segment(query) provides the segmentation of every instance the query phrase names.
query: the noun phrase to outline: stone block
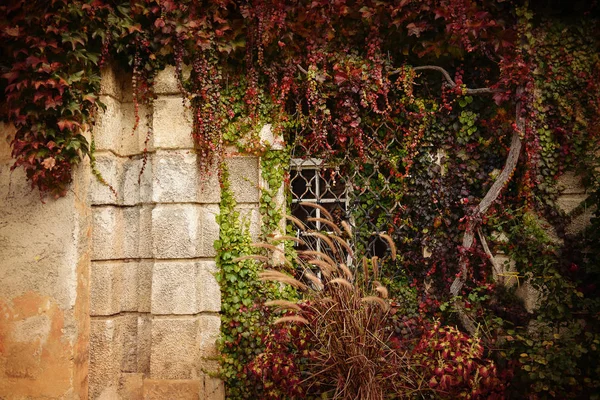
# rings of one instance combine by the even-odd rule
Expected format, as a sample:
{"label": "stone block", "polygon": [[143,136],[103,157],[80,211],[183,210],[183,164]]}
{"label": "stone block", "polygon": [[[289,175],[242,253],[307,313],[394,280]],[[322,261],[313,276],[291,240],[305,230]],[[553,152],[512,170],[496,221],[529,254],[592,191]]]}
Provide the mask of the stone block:
{"label": "stone block", "polygon": [[281,135],[275,135],[272,130],[272,124],[266,124],[261,128],[260,135],[260,139],[262,144],[269,147],[273,150],[285,150],[285,143]]}
{"label": "stone block", "polygon": [[188,379],[196,376],[199,356],[198,337],[198,320],[196,317],[182,318],[158,318],[154,317],[152,321],[152,339],[150,369],[150,377],[160,379]]}
{"label": "stone block", "polygon": [[121,311],[132,312],[138,311],[139,307],[139,294],[140,290],[139,288],[140,284],[139,273],[139,262],[135,261],[126,260],[121,265],[122,289],[120,297],[121,303]]}
{"label": "stone block", "polygon": [[137,312],[149,313],[151,309],[151,300],[152,278],[153,261],[143,260],[139,262],[138,269],[137,280],[138,308]]}
{"label": "stone block", "polygon": [[192,111],[187,101],[184,103],[183,97],[177,96],[160,96],[154,103],[153,132],[153,146],[157,149],[194,149],[194,144],[192,135]]}
{"label": "stone block", "polygon": [[125,102],[121,104],[121,130],[117,141],[118,145],[117,155],[126,156],[131,156],[141,154],[145,149],[149,152],[153,152],[152,139],[153,133],[149,127],[153,110],[151,106],[139,104],[138,109],[138,116],[139,120],[136,127],[135,105],[131,102]]}
{"label": "stone block", "polygon": [[90,399],[97,399],[104,395],[105,399],[108,393],[116,392],[118,387],[123,356],[123,335],[120,317],[105,319],[92,319],[90,329],[90,355],[89,378],[89,395]]}
{"label": "stone block", "polygon": [[230,176],[230,184],[234,194],[235,200],[239,203],[257,203],[259,200],[259,169],[258,158],[253,156],[238,156],[236,157],[231,157],[226,160]]}
{"label": "stone block", "polygon": [[138,317],[137,313],[129,313],[121,316],[121,323],[123,335],[123,348],[121,364],[121,372],[137,372],[138,360]]}
{"label": "stone block", "polygon": [[520,286],[515,290],[515,294],[518,298],[522,299],[526,310],[530,313],[534,312],[540,304],[541,297],[541,293],[530,284],[529,282],[525,281],[526,282],[521,282]]}
{"label": "stone block", "polygon": [[179,258],[213,257],[215,253],[213,245],[219,234],[219,228],[214,216],[218,213],[218,206],[214,205],[204,206],[189,204],[158,204],[152,211],[153,254],[158,259]]}
{"label": "stone block", "polygon": [[150,314],[138,314],[137,341],[137,345],[138,349],[137,354],[137,372],[143,373],[147,377],[151,369],[150,368],[152,338],[152,319]]}
{"label": "stone block", "polygon": [[153,209],[152,214],[153,253],[156,258],[191,258],[199,256],[200,251],[199,246],[201,238],[201,226],[198,226],[199,218],[199,210],[198,206],[187,204],[168,205],[160,204]]}
{"label": "stone block", "polygon": [[173,380],[151,379],[147,379],[144,381],[143,394],[143,400],[162,400],[166,399],[173,400],[193,400],[204,399],[204,397],[200,397],[200,381],[188,379],[184,380]]}
{"label": "stone block", "polygon": [[152,200],[156,202],[195,202],[197,198],[199,178],[199,171],[197,163],[197,156],[190,150],[184,150],[182,151],[158,151],[153,159],[153,183]]}
{"label": "stone block", "polygon": [[571,223],[567,227],[565,232],[569,235],[575,235],[581,232],[590,226],[591,220],[593,216],[595,211],[595,207],[591,209],[587,209],[580,215],[578,215],[572,219]]}
{"label": "stone block", "polygon": [[[154,93],[158,95],[180,94],[180,90],[178,81],[179,79],[177,75],[175,66],[169,65],[163,70],[158,73],[154,79]],[[184,78],[189,77],[191,70],[189,66],[184,65],[182,68],[182,74]]]}
{"label": "stone block", "polygon": [[172,150],[168,151],[157,151],[153,158],[153,170],[152,201],[164,203],[182,202],[213,203],[220,203],[220,187],[217,174],[213,173],[207,176],[202,171],[198,156],[193,150]]}
{"label": "stone block", "polygon": [[214,243],[219,237],[219,226],[216,221],[216,217],[219,213],[219,205],[209,205],[201,208],[200,219],[200,225],[202,228],[202,242],[201,248],[202,250],[200,256],[205,257],[216,257],[216,252],[214,248]]}
{"label": "stone block", "polygon": [[[98,152],[95,155],[97,170],[108,185],[105,184],[95,177],[91,180],[90,195],[90,202],[95,205],[106,204],[122,204],[122,193],[119,189],[123,186],[120,181],[121,175],[121,160],[116,156],[109,152]],[[117,196],[111,191],[110,186],[117,192]]]}
{"label": "stone block", "polygon": [[200,398],[206,400],[225,400],[225,387],[223,382],[219,379],[208,376],[205,375],[201,381],[202,385],[201,391]]}
{"label": "stone block", "polygon": [[11,155],[12,149],[10,145],[10,140],[15,137],[16,129],[13,124],[8,124],[0,121],[0,133],[4,139],[0,141],[0,172],[2,172],[2,165],[4,164],[8,165],[14,162]]}
{"label": "stone block", "polygon": [[243,204],[237,206],[236,210],[239,211],[241,222],[247,227],[251,237],[253,241],[257,241],[259,239],[261,231],[261,217],[258,205],[254,204]]}
{"label": "stone block", "polygon": [[498,275],[495,270],[493,271],[495,280],[503,284],[507,287],[511,287],[519,283],[520,285],[521,278],[517,278],[516,274],[517,274],[515,261],[503,254],[498,254],[493,257],[496,263],[500,270]]}
{"label": "stone block", "polygon": [[92,260],[103,260],[146,257],[150,257],[150,247],[148,242],[150,234],[148,225],[151,219],[149,214],[151,208],[138,206],[132,207],[118,207],[105,205],[94,207],[92,212],[93,232],[93,245]]}
{"label": "stone block", "polygon": [[567,214],[569,214],[585,200],[587,196],[583,194],[577,195],[564,195],[559,197],[557,201],[558,207]]}
{"label": "stone block", "polygon": [[120,398],[128,400],[143,400],[143,374],[139,373],[122,373],[119,383],[118,394]]}
{"label": "stone block", "polygon": [[140,238],[140,207],[123,207],[122,209],[123,227],[123,231],[121,236],[122,244],[122,258],[139,258]]}
{"label": "stone block", "polygon": [[201,315],[198,317],[199,323],[198,348],[199,348],[199,367],[198,374],[213,372],[214,374],[218,369],[218,364],[217,357],[218,353],[217,348],[217,343],[220,333],[220,317],[217,315]]}
{"label": "stone block", "polygon": [[216,263],[213,261],[201,261],[197,263],[197,292],[196,296],[198,303],[198,311],[203,312],[220,312],[221,308],[221,292],[220,287],[215,277],[217,270]]}
{"label": "stone block", "polygon": [[153,245],[152,226],[154,205],[141,205],[139,212],[139,225],[138,234],[139,238],[138,251],[138,257],[144,259],[153,258]]}
{"label": "stone block", "polygon": [[94,131],[95,147],[97,152],[104,151],[111,151],[117,153],[120,151],[120,137],[123,129],[122,122],[122,116],[121,103],[113,97],[107,96],[100,96],[99,101],[103,103],[107,107],[103,110],[99,109],[97,118],[93,129]]}
{"label": "stone block", "polygon": [[102,260],[123,258],[123,245],[122,247],[123,224],[121,210],[118,208],[110,206],[94,207],[92,213],[93,234],[92,255],[92,260]]}
{"label": "stone block", "polygon": [[[145,201],[149,201],[151,198],[143,198],[141,191],[141,184],[145,184],[146,189],[152,183],[148,183],[149,180],[150,182],[152,174],[151,161],[149,158],[144,167],[144,171],[142,171],[143,159],[141,158],[125,158],[122,162],[122,167],[120,179],[120,184],[117,190],[121,198],[121,204],[126,205],[135,205]],[[152,154],[148,154],[147,157],[151,158]]]}
{"label": "stone block", "polygon": [[[96,153],[96,166],[103,179],[110,185],[110,187],[95,178],[92,181],[90,195],[90,203],[97,205],[127,205],[129,206],[151,201],[152,171],[151,154],[150,154],[143,171],[141,170],[143,163],[141,156],[135,158],[125,157],[120,157],[110,152],[104,152]],[[116,195],[112,192],[111,187],[116,191]]]}
{"label": "stone block", "polygon": [[582,176],[578,175],[571,171],[568,171],[559,177],[558,181],[558,185],[559,189],[563,195],[576,194],[582,194],[586,193],[586,189],[584,185],[582,180]]}
{"label": "stone block", "polygon": [[106,316],[116,314],[121,311],[121,294],[123,290],[123,284],[121,263],[109,262],[92,262],[90,277],[91,281],[90,288],[90,315],[95,316]]}
{"label": "stone block", "polygon": [[198,292],[197,263],[191,261],[189,262],[155,262],[152,277],[152,304],[151,311],[153,315],[168,314],[194,314],[198,312]]}
{"label": "stone block", "polygon": [[118,79],[116,70],[110,66],[102,67],[101,73],[100,92],[101,95],[111,96],[115,99],[120,100],[122,95],[122,81]]}

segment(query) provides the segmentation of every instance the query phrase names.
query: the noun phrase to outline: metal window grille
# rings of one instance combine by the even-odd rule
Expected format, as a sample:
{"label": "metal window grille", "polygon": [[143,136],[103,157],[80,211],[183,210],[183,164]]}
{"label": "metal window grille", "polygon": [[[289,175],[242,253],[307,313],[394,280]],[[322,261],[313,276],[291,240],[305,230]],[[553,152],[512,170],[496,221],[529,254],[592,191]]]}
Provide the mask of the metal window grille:
{"label": "metal window grille", "polygon": [[351,217],[349,213],[349,199],[348,194],[351,189],[349,182],[340,172],[340,167],[326,165],[320,159],[314,158],[306,159],[291,159],[290,182],[292,197],[292,215],[304,222],[309,231],[304,233],[297,230],[297,234],[303,236],[303,240],[310,242],[313,248],[319,251],[327,251],[320,239],[311,236],[310,230],[332,233],[329,228],[319,221],[308,221],[309,217],[324,218],[320,209],[302,205],[299,203],[310,203],[317,204],[325,208],[333,217],[338,227],[343,220],[349,221]]}
{"label": "metal window grille", "polygon": [[383,201],[392,189],[386,185],[382,187],[374,184],[375,178],[381,179],[381,167],[378,163],[364,164],[360,170],[354,170],[346,164],[333,165],[324,163],[321,159],[314,158],[300,159],[291,159],[290,171],[291,205],[292,215],[304,222],[310,232],[301,232],[296,228],[297,233],[314,248],[320,251],[327,250],[320,239],[311,237],[310,230],[330,232],[330,228],[317,221],[306,221],[311,217],[322,217],[320,209],[301,205],[300,203],[313,203],[321,205],[331,213],[335,222],[339,227],[342,221],[347,221],[353,228],[354,233],[353,243],[368,257],[377,256],[384,259],[389,253],[387,242],[379,237],[379,233],[389,233],[394,211],[400,205],[396,203],[390,204]]}

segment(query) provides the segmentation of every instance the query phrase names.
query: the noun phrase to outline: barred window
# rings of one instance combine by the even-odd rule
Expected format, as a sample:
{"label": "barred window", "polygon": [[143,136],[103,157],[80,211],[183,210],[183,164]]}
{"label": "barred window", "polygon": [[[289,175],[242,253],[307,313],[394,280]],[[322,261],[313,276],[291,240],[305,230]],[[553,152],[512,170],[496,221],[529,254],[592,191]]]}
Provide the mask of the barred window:
{"label": "barred window", "polygon": [[[346,178],[341,175],[338,167],[325,165],[320,159],[311,158],[307,159],[292,159],[290,171],[290,182],[292,198],[292,204],[291,209],[292,215],[304,222],[309,230],[328,232],[329,228],[319,221],[308,221],[310,217],[323,218],[321,210],[299,204],[303,203],[310,203],[317,204],[325,208],[334,217],[334,222],[339,226],[343,220],[349,221],[349,195],[350,187]],[[310,232],[297,232],[304,237],[301,238],[319,251],[325,250],[319,238],[311,237]]]}
{"label": "barred window", "polygon": [[[329,228],[319,221],[309,221],[309,218],[322,218],[321,210],[300,204],[305,203],[317,204],[325,208],[333,217],[335,224],[341,227],[342,220],[348,222],[355,232],[355,239],[367,257],[377,256],[383,258],[389,253],[387,243],[378,234],[386,231],[386,226],[391,218],[384,218],[382,222],[377,220],[382,211],[378,202],[379,194],[371,192],[369,184],[359,190],[355,190],[351,176],[347,176],[345,170],[339,166],[325,164],[322,159],[314,158],[299,159],[293,158],[290,165],[291,209],[292,215],[305,223],[308,232],[302,232],[294,226],[297,234],[307,243],[309,248],[327,252],[326,245],[319,239],[311,235],[311,230],[331,233]],[[374,171],[379,171],[371,165],[366,166]],[[356,226],[359,220],[361,226]]]}

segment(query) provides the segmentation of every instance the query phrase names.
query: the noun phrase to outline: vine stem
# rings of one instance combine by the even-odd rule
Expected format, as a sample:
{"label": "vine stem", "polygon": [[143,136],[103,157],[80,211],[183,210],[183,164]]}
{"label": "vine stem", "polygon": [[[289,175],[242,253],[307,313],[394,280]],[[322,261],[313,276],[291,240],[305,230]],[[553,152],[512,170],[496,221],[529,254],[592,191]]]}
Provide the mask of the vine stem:
{"label": "vine stem", "polygon": [[[462,288],[466,279],[468,263],[468,256],[469,250],[473,247],[476,231],[481,232],[480,225],[482,218],[486,213],[491,205],[496,201],[502,191],[509,181],[516,168],[521,151],[522,143],[520,135],[525,130],[525,119],[522,115],[522,102],[521,97],[523,93],[523,88],[519,87],[516,94],[518,98],[516,108],[516,113],[515,122],[516,128],[513,132],[509,152],[503,169],[479,204],[474,209],[472,214],[468,218],[462,244],[462,251],[459,261],[459,266],[460,270],[449,290],[453,296],[457,296]],[[464,327],[471,335],[475,334],[477,327],[473,318],[470,318],[466,312],[462,303],[457,298],[454,302],[455,309],[461,322]],[[495,267],[493,256],[491,256],[492,263]],[[483,238],[483,234],[479,237]],[[485,246],[487,249],[487,242]]]}
{"label": "vine stem", "polygon": [[491,206],[497,199],[504,188],[512,176],[517,165],[521,150],[522,144],[520,134],[525,130],[525,120],[522,114],[522,104],[521,97],[523,92],[523,88],[518,88],[517,93],[518,99],[516,109],[516,128],[512,135],[511,144],[507,158],[503,169],[479,204],[475,207],[472,213],[468,218],[462,244],[463,251],[459,261],[460,271],[450,288],[451,295],[457,296],[460,291],[466,278],[468,261],[467,256],[469,250],[473,247],[475,236],[475,232],[483,217]]}
{"label": "vine stem", "polygon": [[[438,66],[430,65],[424,65],[422,66],[412,67],[413,71],[421,71],[428,70],[437,71],[441,73],[447,83],[451,88],[455,88],[457,85],[455,81],[451,77],[448,71],[442,67]],[[463,94],[469,95],[486,94],[490,94],[502,92],[502,90],[485,87],[486,88],[466,88]],[[390,75],[396,74],[402,71],[400,70],[395,70]]]}

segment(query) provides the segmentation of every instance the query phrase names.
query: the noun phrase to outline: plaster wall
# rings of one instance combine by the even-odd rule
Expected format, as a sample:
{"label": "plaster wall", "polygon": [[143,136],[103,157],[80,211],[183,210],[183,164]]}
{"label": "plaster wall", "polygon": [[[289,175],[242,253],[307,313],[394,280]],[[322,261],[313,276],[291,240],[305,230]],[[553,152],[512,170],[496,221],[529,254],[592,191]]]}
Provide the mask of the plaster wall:
{"label": "plaster wall", "polygon": [[43,204],[37,190],[32,190],[21,168],[11,172],[10,168],[14,161],[10,156],[10,148],[5,138],[15,134],[12,126],[0,124],[0,228],[0,399],[87,399],[88,382],[87,377],[89,355],[89,275],[91,240],[91,215],[87,196],[90,181],[89,166],[85,164],[75,168],[73,184],[67,195],[57,200],[49,199]]}

